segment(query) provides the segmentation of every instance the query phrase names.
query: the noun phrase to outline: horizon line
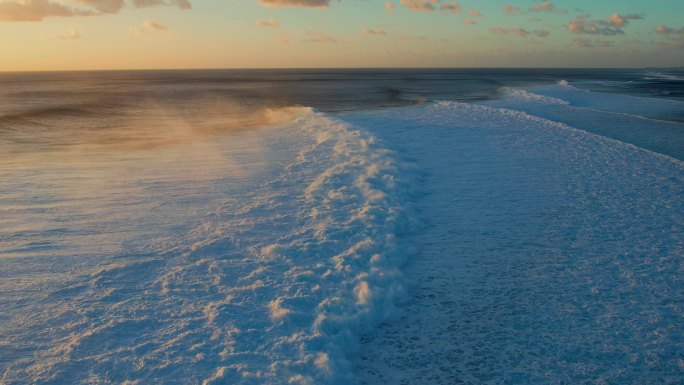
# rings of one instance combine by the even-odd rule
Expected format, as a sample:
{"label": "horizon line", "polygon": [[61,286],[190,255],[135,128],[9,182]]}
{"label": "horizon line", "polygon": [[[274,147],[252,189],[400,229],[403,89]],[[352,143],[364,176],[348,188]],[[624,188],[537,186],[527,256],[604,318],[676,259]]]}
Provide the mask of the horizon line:
{"label": "horizon line", "polygon": [[517,69],[540,70],[594,69],[607,70],[654,69],[684,69],[684,66],[650,66],[628,67],[599,66],[595,67],[587,66],[550,67],[542,66],[537,67],[533,66],[462,66],[445,67],[437,66],[434,67],[428,66],[422,67],[225,67],[169,68],[114,68],[92,69],[71,69],[49,70],[0,70],[0,74],[43,73],[64,73],[87,72],[134,72],[157,71],[216,71],[235,70],[239,71],[244,70],[351,70],[440,70],[495,69]]}

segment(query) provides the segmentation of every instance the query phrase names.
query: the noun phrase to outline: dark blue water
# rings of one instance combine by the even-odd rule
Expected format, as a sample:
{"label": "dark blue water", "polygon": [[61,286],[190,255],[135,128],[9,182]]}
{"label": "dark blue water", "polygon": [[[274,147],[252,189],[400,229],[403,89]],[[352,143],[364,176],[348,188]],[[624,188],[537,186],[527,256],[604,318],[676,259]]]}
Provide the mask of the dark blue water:
{"label": "dark blue water", "polygon": [[[526,88],[555,84],[563,80],[578,88],[606,95],[614,94],[684,102],[684,69],[350,69],[309,69],[305,70],[193,70],[30,73],[0,73],[0,142],[6,142],[55,146],[55,140],[62,140],[64,136],[50,135],[54,130],[74,132],[72,136],[84,140],[116,143],[132,139],[126,129],[142,116],[152,118],[171,114],[181,118],[196,131],[213,131],[225,126],[248,126],[262,122],[250,120],[255,111],[292,106],[305,106],[332,113],[406,106],[442,101],[479,102],[501,98],[503,88]],[[679,148],[684,140],[684,134],[677,130],[664,132],[648,128],[649,121],[643,121],[651,139],[666,144],[657,148],[647,147],[684,160]],[[640,110],[639,115],[647,118],[675,122],[684,122],[684,106],[664,109]],[[145,137],[147,145],[164,137],[164,126],[152,127]],[[621,136],[619,127],[608,127],[614,137],[635,144],[629,135]],[[668,142],[675,142],[675,148],[666,148]],[[211,118],[212,124],[207,126],[207,118]]]}
{"label": "dark blue water", "polygon": [[[553,83],[563,80],[593,91],[678,100],[684,100],[684,69],[338,69],[308,69],[304,70],[186,70],[31,73],[0,73],[1,95],[3,101],[24,99],[37,109],[44,106],[43,101],[68,101],[73,106],[73,99],[84,102],[83,107],[109,101],[111,107],[135,105],[141,100],[152,98],[160,102],[181,106],[185,101],[189,108],[199,99],[223,99],[238,100],[245,106],[277,106],[300,105],[312,106],[324,112],[336,112],[411,105],[429,100],[478,101],[496,98],[500,87],[523,87]],[[65,109],[65,113],[77,111]]]}

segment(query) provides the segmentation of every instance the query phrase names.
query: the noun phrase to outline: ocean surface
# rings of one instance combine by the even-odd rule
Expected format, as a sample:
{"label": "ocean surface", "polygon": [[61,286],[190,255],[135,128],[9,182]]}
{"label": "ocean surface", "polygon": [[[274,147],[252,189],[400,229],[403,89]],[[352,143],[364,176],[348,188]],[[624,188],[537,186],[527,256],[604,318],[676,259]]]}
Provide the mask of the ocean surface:
{"label": "ocean surface", "polygon": [[684,69],[455,69],[407,70],[228,70],[35,73],[0,73],[0,384],[426,384],[683,384],[684,376]]}

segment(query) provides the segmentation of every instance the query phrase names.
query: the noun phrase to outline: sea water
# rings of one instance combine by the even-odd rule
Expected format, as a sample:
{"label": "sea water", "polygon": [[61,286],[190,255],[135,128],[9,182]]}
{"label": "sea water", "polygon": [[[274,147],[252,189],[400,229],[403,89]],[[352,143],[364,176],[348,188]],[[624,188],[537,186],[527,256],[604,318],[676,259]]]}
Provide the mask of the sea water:
{"label": "sea water", "polygon": [[192,71],[0,74],[0,383],[107,384],[138,383],[229,384],[678,383],[684,380],[684,291],[682,253],[684,246],[684,81],[681,70],[375,70]]}

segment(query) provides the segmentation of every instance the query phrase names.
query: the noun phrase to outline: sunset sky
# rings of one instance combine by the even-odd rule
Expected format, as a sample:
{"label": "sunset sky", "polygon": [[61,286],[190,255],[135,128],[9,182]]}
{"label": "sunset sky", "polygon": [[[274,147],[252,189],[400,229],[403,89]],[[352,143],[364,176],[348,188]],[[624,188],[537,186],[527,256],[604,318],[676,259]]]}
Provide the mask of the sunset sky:
{"label": "sunset sky", "polygon": [[545,2],[526,0],[440,0],[57,0],[0,0],[0,71],[178,68],[313,67],[609,67],[684,66],[684,0],[624,0],[620,1],[564,0]]}

